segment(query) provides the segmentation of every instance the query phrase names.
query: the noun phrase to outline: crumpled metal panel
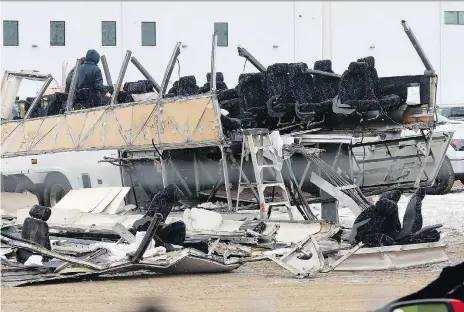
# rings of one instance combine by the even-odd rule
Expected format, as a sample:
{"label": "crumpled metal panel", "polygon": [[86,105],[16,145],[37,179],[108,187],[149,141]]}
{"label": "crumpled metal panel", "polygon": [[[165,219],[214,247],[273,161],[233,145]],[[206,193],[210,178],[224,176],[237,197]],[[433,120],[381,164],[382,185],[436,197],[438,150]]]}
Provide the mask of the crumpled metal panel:
{"label": "crumpled metal panel", "polygon": [[[342,262],[335,270],[342,271],[362,271],[399,269],[448,261],[448,257],[445,251],[446,247],[446,243],[442,242],[436,242],[430,243],[388,246],[371,248],[362,248]],[[335,262],[339,257],[330,259],[331,263]],[[338,256],[343,256],[344,252],[340,252]]]}
{"label": "crumpled metal panel", "polygon": [[7,274],[3,275],[4,269],[2,272],[1,284],[5,287],[11,287],[57,281],[63,282],[88,278],[106,277],[110,277],[115,274],[119,275],[130,272],[145,271],[149,273],[172,274],[214,273],[229,272],[239,267],[241,264],[237,263],[231,264],[226,264],[221,261],[219,257],[209,257],[205,254],[192,249],[184,249],[179,251],[169,253],[151,258],[146,258],[142,261],[136,264],[126,261],[120,264],[116,264],[109,268],[93,272],[79,273],[71,275],[61,275],[60,273],[44,274],[37,270],[16,270],[14,274]]}
{"label": "crumpled metal panel", "polygon": [[[92,109],[76,111],[63,115],[30,119],[19,121],[8,121],[0,125],[2,144],[1,157],[8,157],[22,155],[69,151],[76,151],[94,149],[108,149],[152,146],[152,139],[158,146],[183,147],[194,144],[199,146],[218,145],[223,137],[219,116],[214,108],[218,104],[215,97],[210,94],[181,98],[158,100],[111,106],[104,106]],[[162,112],[157,114],[159,104]]]}

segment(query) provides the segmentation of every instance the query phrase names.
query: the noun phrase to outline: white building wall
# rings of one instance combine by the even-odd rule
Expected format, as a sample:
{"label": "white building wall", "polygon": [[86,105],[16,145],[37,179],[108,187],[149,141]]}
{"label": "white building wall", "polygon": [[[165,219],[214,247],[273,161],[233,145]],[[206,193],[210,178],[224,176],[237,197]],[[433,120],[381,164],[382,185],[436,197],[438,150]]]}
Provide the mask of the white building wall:
{"label": "white building wall", "polygon": [[[464,104],[464,25],[444,25],[443,19],[443,15],[441,15],[442,20],[441,37],[441,72],[442,74],[440,87],[442,96],[441,101],[442,104]],[[441,12],[446,11],[464,11],[464,1],[443,1],[441,4]]]}
{"label": "white building wall", "polygon": [[[413,1],[371,2],[330,2],[329,11],[325,2],[325,11],[330,13],[329,29],[331,37],[323,31],[323,6],[321,1],[259,2],[142,2],[128,1],[102,2],[92,1],[92,9],[88,8],[89,2],[31,2],[1,1],[0,6],[1,20],[19,20],[19,47],[1,47],[1,71],[9,70],[34,69],[50,73],[61,82],[61,66],[63,61],[68,61],[68,72],[78,57],[83,56],[88,49],[92,48],[107,56],[113,80],[115,82],[126,50],[130,49],[160,84],[168,61],[176,41],[182,41],[183,45],[180,61],[180,76],[195,75],[200,86],[204,83],[210,68],[211,38],[214,22],[228,22],[228,47],[217,47],[217,70],[223,72],[228,86],[232,87],[237,84],[238,75],[243,72],[244,59],[238,56],[236,47],[241,44],[266,66],[276,62],[307,62],[310,68],[315,61],[323,58],[323,44],[330,49],[335,73],[342,73],[350,62],[364,56],[373,55],[376,59],[376,67],[381,76],[423,73],[424,67],[400,25],[402,18],[411,26],[438,74],[440,83],[438,101],[445,103],[464,103],[464,96],[462,91],[464,66],[462,55],[464,44],[464,25],[443,25],[443,10],[464,10],[464,2]],[[66,21],[66,47],[50,47],[50,21]],[[102,47],[101,36],[101,21],[116,21],[117,47]],[[141,44],[141,21],[156,21],[156,47],[143,47]],[[125,81],[142,79],[141,74],[130,64]],[[34,85],[21,89],[21,97],[33,95],[41,87]],[[178,79],[178,70],[176,66],[171,83]],[[256,71],[251,64],[247,64],[245,71]]]}

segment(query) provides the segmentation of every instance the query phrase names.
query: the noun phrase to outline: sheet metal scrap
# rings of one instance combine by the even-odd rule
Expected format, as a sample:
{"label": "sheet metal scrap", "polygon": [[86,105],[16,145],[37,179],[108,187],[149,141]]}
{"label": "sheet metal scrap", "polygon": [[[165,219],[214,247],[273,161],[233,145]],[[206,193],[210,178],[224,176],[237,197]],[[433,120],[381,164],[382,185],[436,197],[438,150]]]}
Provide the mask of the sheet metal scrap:
{"label": "sheet metal scrap", "polygon": [[[229,272],[239,267],[242,263],[225,263],[222,257],[206,254],[196,250],[188,248],[149,258],[140,259],[136,262],[128,260],[110,263],[100,261],[105,257],[98,251],[83,259],[48,250],[29,242],[12,237],[8,237],[1,235],[1,242],[11,247],[26,249],[38,254],[62,260],[61,262],[45,263],[43,267],[35,268],[27,268],[23,265],[2,258],[2,264],[7,266],[7,270],[2,270],[1,283],[3,287],[10,287],[57,281],[63,281],[93,278],[102,278],[129,273],[144,271],[151,273],[178,274],[185,273],[212,273]],[[67,252],[80,252],[86,250],[85,244],[69,243],[59,246]]]}
{"label": "sheet metal scrap", "polygon": [[[23,270],[15,275],[10,273],[3,275],[3,269],[1,280],[2,286],[7,287],[11,287],[43,283],[57,281],[69,281],[85,279],[110,278],[116,275],[120,276],[124,274],[144,271],[148,273],[169,274],[214,273],[229,272],[239,267],[241,263],[227,264],[222,262],[220,257],[210,257],[193,249],[185,249],[169,253],[160,256],[149,258],[145,258],[138,263],[134,263],[126,261],[114,266],[100,270],[73,274],[72,270],[67,268],[57,273],[43,273],[37,270]],[[74,267],[75,272],[82,272],[82,270],[76,270]]]}

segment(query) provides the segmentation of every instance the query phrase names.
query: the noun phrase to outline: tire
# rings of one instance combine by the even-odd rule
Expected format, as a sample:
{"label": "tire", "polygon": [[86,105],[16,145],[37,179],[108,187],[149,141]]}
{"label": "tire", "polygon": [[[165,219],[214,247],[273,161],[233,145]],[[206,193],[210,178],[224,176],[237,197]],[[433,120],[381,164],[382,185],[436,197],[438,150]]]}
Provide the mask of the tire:
{"label": "tire", "polygon": [[20,181],[17,185],[14,192],[17,193],[23,193],[27,191],[35,195],[37,197],[39,205],[43,205],[44,203],[43,197],[40,191],[40,188],[36,186],[36,185],[29,181]]}
{"label": "tire", "polygon": [[446,156],[445,158],[434,182],[430,187],[426,188],[426,193],[430,195],[443,195],[449,193],[455,181],[455,175],[450,161]]}
{"label": "tire", "polygon": [[50,173],[45,180],[44,185],[44,205],[48,207],[52,207],[58,203],[72,188],[70,183],[66,177],[60,173]]}

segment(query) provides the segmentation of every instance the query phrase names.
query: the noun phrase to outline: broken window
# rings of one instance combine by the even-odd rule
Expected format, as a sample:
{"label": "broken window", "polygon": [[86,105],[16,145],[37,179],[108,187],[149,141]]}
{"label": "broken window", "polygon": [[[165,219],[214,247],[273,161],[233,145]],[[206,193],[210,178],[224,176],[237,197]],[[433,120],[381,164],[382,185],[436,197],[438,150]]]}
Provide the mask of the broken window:
{"label": "broken window", "polygon": [[50,46],[65,46],[65,21],[51,21],[50,24]]}
{"label": "broken window", "polygon": [[6,46],[18,46],[19,44],[19,29],[18,21],[12,21],[4,20],[3,23],[3,45]]}
{"label": "broken window", "polygon": [[456,11],[445,11],[444,20],[445,18],[445,24],[450,25],[455,25],[459,24],[458,21],[458,12]]}
{"label": "broken window", "polygon": [[102,21],[102,46],[116,46],[116,21]]}
{"label": "broken window", "polygon": [[156,46],[156,22],[143,22],[142,21],[141,26],[142,46]]}
{"label": "broken window", "polygon": [[217,36],[217,46],[220,47],[228,47],[228,23],[224,22],[215,22],[214,25],[214,32]]}

